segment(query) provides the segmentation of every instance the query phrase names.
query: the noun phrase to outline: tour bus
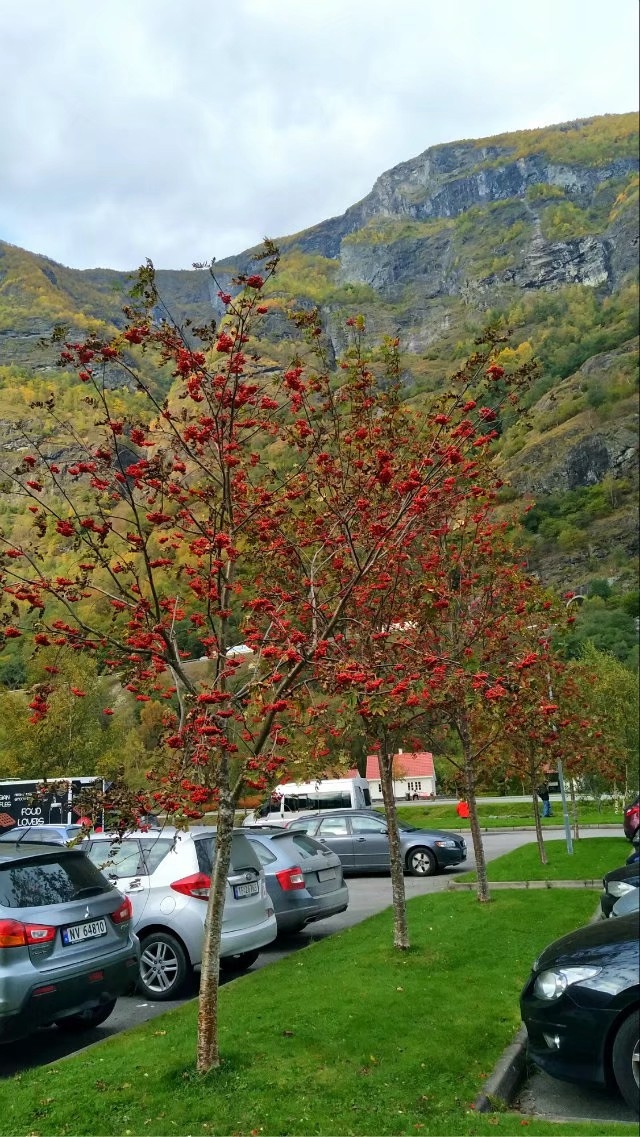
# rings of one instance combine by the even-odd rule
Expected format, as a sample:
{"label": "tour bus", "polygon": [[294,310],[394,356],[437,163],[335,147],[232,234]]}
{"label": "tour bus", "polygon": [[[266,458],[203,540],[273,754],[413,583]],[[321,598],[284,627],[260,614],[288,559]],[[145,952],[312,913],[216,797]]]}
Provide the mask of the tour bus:
{"label": "tour bus", "polygon": [[246,826],[279,824],[294,818],[321,810],[370,808],[371,798],[368,780],[357,776],[345,778],[327,779],[304,783],[283,783],[276,787],[270,797],[257,809],[249,813],[242,823]]}

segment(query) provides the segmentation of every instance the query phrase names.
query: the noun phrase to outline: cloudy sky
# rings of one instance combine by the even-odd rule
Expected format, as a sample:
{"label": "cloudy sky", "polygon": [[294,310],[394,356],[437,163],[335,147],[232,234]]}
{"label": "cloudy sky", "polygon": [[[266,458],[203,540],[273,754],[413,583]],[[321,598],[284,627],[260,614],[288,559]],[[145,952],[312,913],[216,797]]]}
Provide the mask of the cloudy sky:
{"label": "cloudy sky", "polygon": [[132,268],[148,255],[160,267],[189,267],[193,261],[234,254],[268,236],[280,237],[340,213],[367,193],[380,173],[437,143],[564,121],[576,117],[635,110],[638,102],[638,0],[256,0],[3,0],[0,10],[0,238],[76,267]]}

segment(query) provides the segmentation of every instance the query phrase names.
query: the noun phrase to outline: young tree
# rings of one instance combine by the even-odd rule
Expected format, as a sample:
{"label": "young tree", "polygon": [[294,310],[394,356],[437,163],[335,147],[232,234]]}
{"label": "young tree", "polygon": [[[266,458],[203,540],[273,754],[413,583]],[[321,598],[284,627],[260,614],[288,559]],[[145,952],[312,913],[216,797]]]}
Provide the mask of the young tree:
{"label": "young tree", "polygon": [[[499,721],[490,710],[504,693],[499,678],[535,605],[542,603],[538,590],[521,569],[518,556],[504,535],[506,527],[492,519],[500,482],[492,468],[490,448],[502,406],[517,398],[517,390],[531,371],[526,365],[509,379],[491,359],[499,340],[488,334],[486,343],[454,378],[453,383],[427,417],[413,416],[405,406],[387,426],[392,432],[377,441],[388,484],[405,477],[404,447],[430,465],[430,474],[421,493],[413,502],[401,530],[394,533],[396,554],[388,569],[355,589],[345,606],[343,628],[328,652],[327,689],[343,693],[349,712],[359,714],[369,749],[377,751],[389,837],[394,908],[394,944],[402,949],[409,946],[403,876],[393,789],[393,757],[400,743],[410,748],[414,737],[448,729],[457,733],[463,755],[460,766],[471,811],[471,825],[478,870],[480,900],[488,899],[484,854],[475,803],[475,788],[480,764],[499,735]],[[355,498],[359,509],[366,511],[371,508],[370,497]],[[378,504],[377,514],[384,523],[384,510]]]}
{"label": "young tree", "polygon": [[[126,712],[110,714],[114,685],[113,678],[98,674],[95,659],[60,648],[55,654],[44,652],[33,664],[27,691],[0,691],[0,774],[5,777],[23,777],[43,780],[66,776],[90,776],[98,773],[112,778],[123,764],[123,754],[130,758],[143,749],[132,736],[134,723]],[[48,697],[48,714],[37,717],[36,712],[41,703],[43,689],[50,686],[54,674],[56,682]]]}
{"label": "young tree", "polygon": [[600,769],[592,780],[594,785],[619,787],[624,800],[631,798],[636,791],[639,779],[638,759],[640,748],[638,673],[633,671],[609,653],[600,651],[590,641],[583,647],[580,659],[568,665],[580,682],[583,698],[583,707],[587,717],[597,719],[600,724],[605,723],[611,737],[610,760],[614,763],[613,770],[608,778],[606,769]]}
{"label": "young tree", "polygon": [[[93,422],[81,432],[57,411],[55,392],[35,406],[36,424],[24,426],[24,445],[15,464],[2,471],[6,488],[32,517],[32,536],[0,535],[0,576],[5,604],[0,629],[5,641],[25,635],[36,650],[66,648],[96,657],[138,703],[167,700],[162,764],[150,772],[148,801],[120,792],[115,820],[122,830],[147,805],[187,824],[212,801],[218,809],[217,852],[211,883],[202,964],[197,1047],[198,1071],[218,1065],[217,1003],[220,933],[235,807],[243,790],[270,788],[287,764],[288,729],[310,715],[309,760],[320,777],[328,752],[312,721],[320,713],[314,683],[341,664],[349,611],[368,611],[421,538],[463,497],[477,461],[470,457],[491,445],[495,412],[469,398],[473,383],[500,384],[503,372],[489,362],[501,338],[496,332],[454,380],[447,409],[424,420],[401,402],[396,341],[387,341],[376,362],[383,382],[361,348],[362,320],[349,321],[356,337],[335,380],[320,355],[317,368],[296,357],[285,370],[263,364],[251,340],[255,324],[265,312],[264,289],[277,265],[277,252],[267,245],[264,271],[240,275],[232,293],[219,293],[226,315],[220,327],[178,329],[163,313],[151,265],[142,270],[124,331],[112,340],[62,341],[62,367],[77,367]],[[192,627],[211,672],[197,681],[185,665],[184,628]],[[55,699],[56,675],[32,699],[33,724],[44,721]],[[231,651],[239,636],[254,652],[248,664]],[[300,318],[313,344],[320,336],[314,317]]]}

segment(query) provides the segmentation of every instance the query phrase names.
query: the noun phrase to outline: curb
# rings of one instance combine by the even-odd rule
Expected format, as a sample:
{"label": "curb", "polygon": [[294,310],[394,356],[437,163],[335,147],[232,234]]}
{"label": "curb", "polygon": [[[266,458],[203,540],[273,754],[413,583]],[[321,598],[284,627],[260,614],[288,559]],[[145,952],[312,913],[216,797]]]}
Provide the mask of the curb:
{"label": "curb", "polygon": [[[577,880],[545,880],[488,882],[489,890],[514,889],[521,889],[528,890],[562,888],[567,889],[584,888],[592,890],[602,890],[602,880]],[[447,885],[447,891],[475,891],[477,887],[477,881],[462,882],[454,881],[449,881]]]}
{"label": "curb", "polygon": [[[484,826],[480,825],[480,832],[488,834],[527,832],[535,832],[535,825],[507,826]],[[616,823],[598,823],[584,824],[580,823],[579,827],[580,831],[587,830],[616,829]],[[562,823],[543,826],[543,834],[557,832],[564,833],[565,829]],[[470,828],[462,830],[459,826],[461,832],[470,832]]]}
{"label": "curb", "polygon": [[516,1089],[522,1080],[526,1062],[526,1055],[527,1033],[526,1028],[523,1024],[518,1031],[512,1044],[505,1049],[485,1083],[483,1089],[475,1099],[474,1108],[476,1112],[485,1113],[495,1111],[496,1100],[505,1105],[509,1105]]}

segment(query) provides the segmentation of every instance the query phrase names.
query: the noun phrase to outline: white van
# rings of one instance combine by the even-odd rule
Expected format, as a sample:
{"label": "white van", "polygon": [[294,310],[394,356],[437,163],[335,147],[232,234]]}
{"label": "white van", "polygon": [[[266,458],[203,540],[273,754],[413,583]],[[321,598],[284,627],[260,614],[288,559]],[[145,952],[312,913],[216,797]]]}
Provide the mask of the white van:
{"label": "white van", "polygon": [[284,783],[276,787],[270,797],[256,810],[249,813],[243,822],[243,826],[278,824],[295,818],[322,810],[371,808],[371,798],[368,780],[356,776],[349,778],[328,779],[305,783]]}

